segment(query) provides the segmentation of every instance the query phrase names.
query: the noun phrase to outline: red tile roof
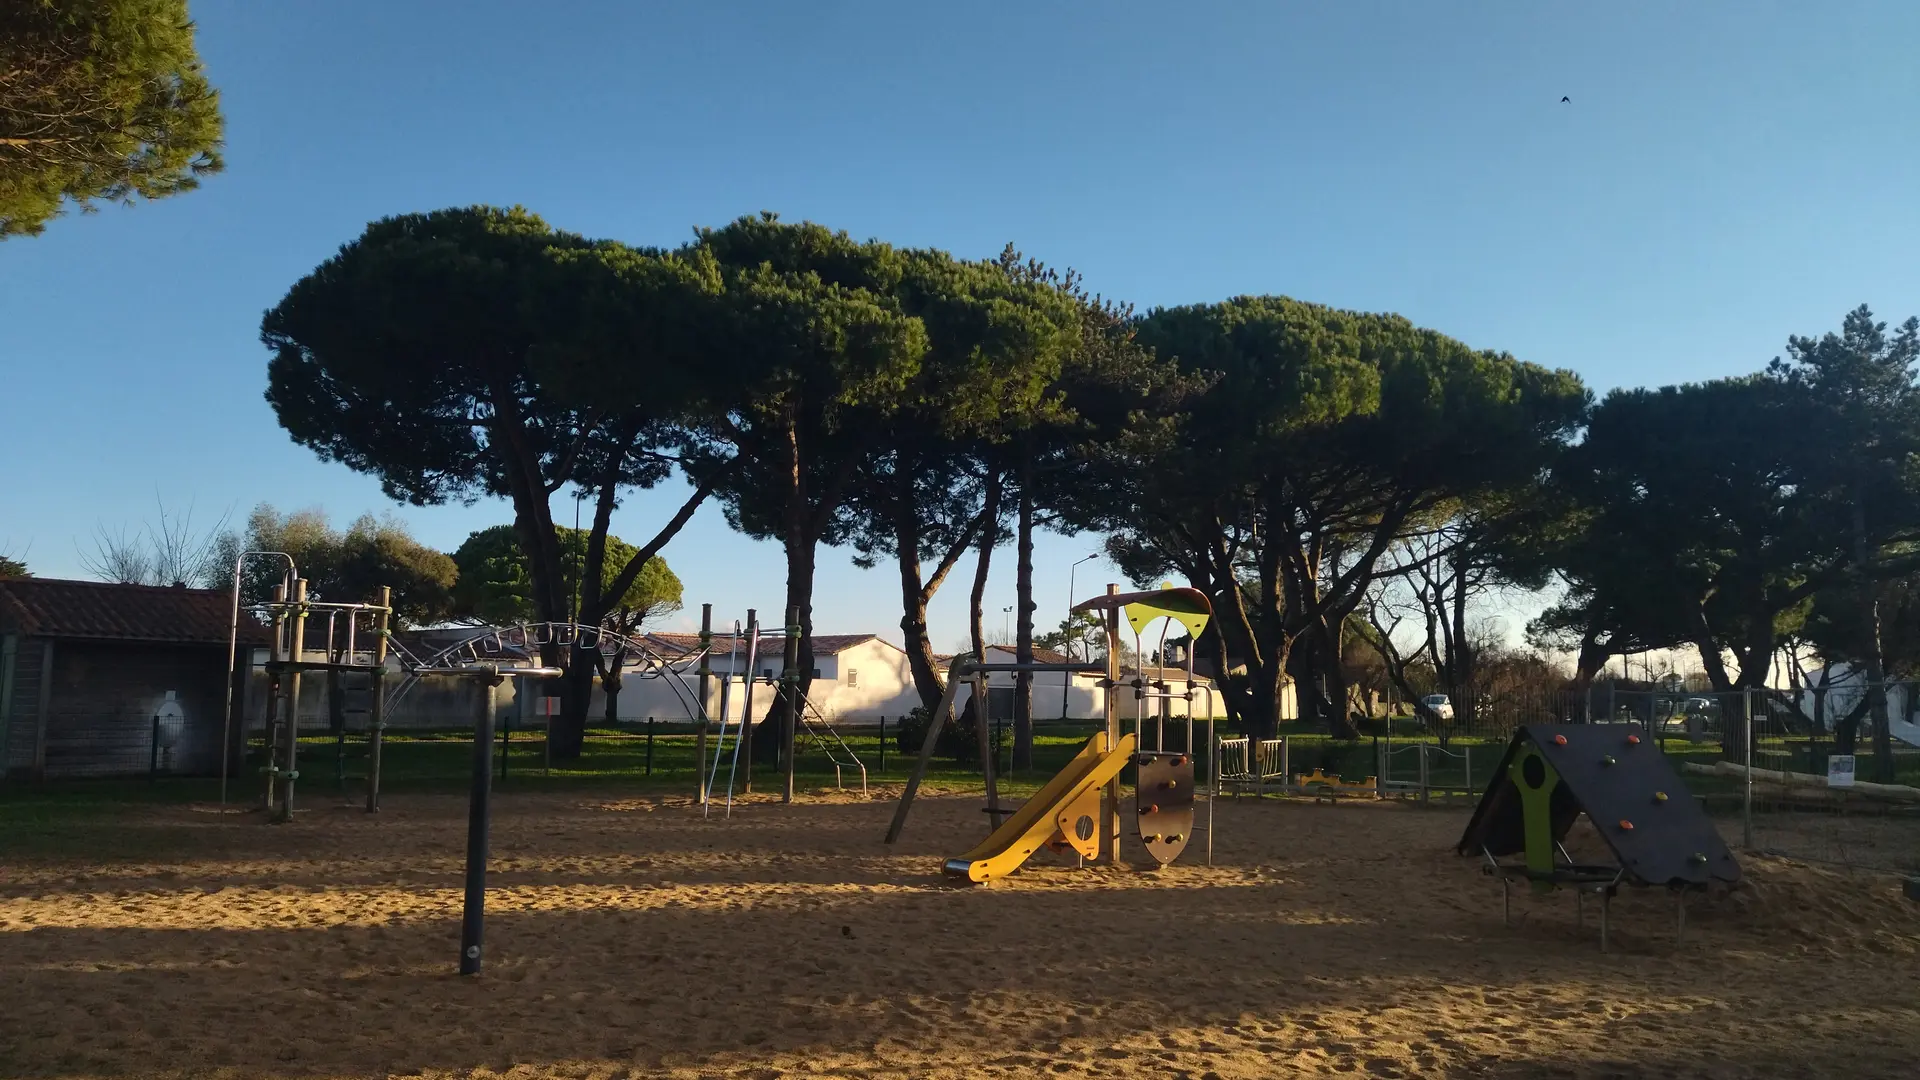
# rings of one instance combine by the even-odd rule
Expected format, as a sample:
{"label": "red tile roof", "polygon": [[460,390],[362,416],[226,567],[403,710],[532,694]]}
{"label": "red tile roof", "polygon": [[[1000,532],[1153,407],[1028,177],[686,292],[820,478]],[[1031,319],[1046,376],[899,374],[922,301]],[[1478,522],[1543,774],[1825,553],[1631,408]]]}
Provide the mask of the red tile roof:
{"label": "red tile roof", "polygon": [[[231,594],[223,591],[40,578],[0,579],[0,630],[30,636],[64,639],[113,640],[226,645],[232,615]],[[243,618],[239,636],[242,642],[265,642],[265,629]]]}

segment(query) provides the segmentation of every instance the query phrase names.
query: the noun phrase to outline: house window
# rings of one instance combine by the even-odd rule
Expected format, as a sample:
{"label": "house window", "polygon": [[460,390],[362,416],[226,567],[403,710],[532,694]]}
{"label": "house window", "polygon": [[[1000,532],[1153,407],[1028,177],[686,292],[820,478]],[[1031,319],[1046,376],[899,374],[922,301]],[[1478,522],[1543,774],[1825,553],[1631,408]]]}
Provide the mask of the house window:
{"label": "house window", "polygon": [[774,675],[774,670],[770,667],[762,668],[762,678],[771,681]]}
{"label": "house window", "polygon": [[858,686],[858,674],[857,669],[848,668],[845,684],[850,688]]}
{"label": "house window", "polygon": [[812,669],[812,678],[817,679],[821,679],[821,669],[817,666]]}

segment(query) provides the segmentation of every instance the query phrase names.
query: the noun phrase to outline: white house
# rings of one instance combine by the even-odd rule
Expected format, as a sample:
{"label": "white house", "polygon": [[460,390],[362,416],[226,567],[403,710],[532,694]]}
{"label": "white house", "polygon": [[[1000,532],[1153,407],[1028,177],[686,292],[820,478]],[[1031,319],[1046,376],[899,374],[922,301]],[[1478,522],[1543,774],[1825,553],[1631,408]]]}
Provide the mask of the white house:
{"label": "white house", "polygon": [[[813,637],[813,679],[808,699],[823,720],[838,724],[878,723],[881,717],[896,719],[919,705],[905,652],[873,634],[823,635]],[[629,722],[653,717],[665,721],[685,721],[695,715],[699,678],[690,663],[680,677],[641,678],[632,673],[623,679],[617,702],[619,719]],[[745,705],[745,687],[737,677],[747,670],[747,642],[740,642],[736,651],[730,636],[715,635],[708,666],[717,676],[709,681],[707,714],[720,719],[721,683],[727,675],[735,677],[727,691],[727,719],[738,720]],[[774,688],[768,684],[784,671],[785,638],[778,634],[762,634],[751,673],[761,681],[754,689],[756,714],[773,701]],[[699,648],[698,634],[651,633],[644,636],[648,644],[670,660],[691,659]],[[597,685],[589,716],[605,716],[604,691]]]}
{"label": "white house", "polygon": [[[1101,672],[1079,673],[1041,671],[1033,673],[1033,715],[1037,718],[1091,719],[1105,716],[1105,691],[1099,684],[1105,676]],[[1226,718],[1225,704],[1209,678],[1196,674],[1192,682],[1194,701],[1137,699],[1131,686],[1122,686],[1117,692],[1117,707],[1120,718],[1134,717],[1138,708],[1147,715],[1206,718],[1210,707],[1214,718]],[[991,672],[988,679],[991,716],[1011,717],[1011,698],[1016,676],[1011,672]],[[1188,676],[1183,667],[1146,667],[1145,679],[1167,683],[1166,689],[1147,692],[1185,693]],[[1012,646],[991,645],[986,648],[988,663],[1015,663],[1018,655]],[[1036,662],[1054,664],[1075,662],[1060,653],[1037,647],[1033,651]],[[970,687],[964,685],[956,694],[956,703],[962,705],[970,698]],[[1130,667],[1121,672],[1122,683],[1131,683],[1139,673]],[[940,658],[943,666],[948,658]]]}

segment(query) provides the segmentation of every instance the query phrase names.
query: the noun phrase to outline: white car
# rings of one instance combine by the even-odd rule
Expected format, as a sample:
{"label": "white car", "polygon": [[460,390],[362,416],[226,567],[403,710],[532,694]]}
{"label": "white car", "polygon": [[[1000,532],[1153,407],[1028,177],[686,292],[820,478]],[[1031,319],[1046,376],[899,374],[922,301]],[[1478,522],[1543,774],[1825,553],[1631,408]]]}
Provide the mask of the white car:
{"label": "white car", "polygon": [[1432,694],[1421,699],[1422,714],[1432,716],[1441,721],[1452,721],[1454,714],[1453,707],[1448,696],[1444,694]]}

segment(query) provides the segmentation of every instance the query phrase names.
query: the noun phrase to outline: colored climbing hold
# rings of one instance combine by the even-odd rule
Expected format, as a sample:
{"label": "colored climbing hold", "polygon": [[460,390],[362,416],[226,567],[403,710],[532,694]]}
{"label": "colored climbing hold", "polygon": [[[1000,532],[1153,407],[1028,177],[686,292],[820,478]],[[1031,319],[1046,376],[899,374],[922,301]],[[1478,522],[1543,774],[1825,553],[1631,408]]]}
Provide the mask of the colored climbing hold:
{"label": "colored climbing hold", "polygon": [[1177,767],[1185,764],[1187,759],[1184,755],[1177,755],[1172,759],[1172,764]]}
{"label": "colored climbing hold", "polygon": [[1626,740],[1629,745],[1638,745],[1641,741],[1639,736],[1631,734],[1627,736]]}
{"label": "colored climbing hold", "polygon": [[1618,763],[1617,762],[1616,758],[1611,755],[1604,755],[1601,760],[1602,766],[1612,766]]}
{"label": "colored climbing hold", "polygon": [[1563,746],[1567,744],[1567,738],[1563,735],[1554,735],[1553,740],[1555,745]]}
{"label": "colored climbing hold", "polygon": [[1656,792],[1654,796],[1654,801],[1657,803],[1665,803],[1669,798],[1666,792]]}
{"label": "colored climbing hold", "polygon": [[1704,864],[1708,861],[1707,856],[1703,853],[1695,852],[1688,857],[1688,862],[1694,864],[1699,865]]}
{"label": "colored climbing hold", "polygon": [[1619,828],[1624,831],[1630,831],[1634,828],[1633,824],[1630,820],[1622,819],[1619,823]]}
{"label": "colored climbing hold", "polygon": [[1173,789],[1177,786],[1175,780],[1167,780],[1161,786],[1166,789]]}

